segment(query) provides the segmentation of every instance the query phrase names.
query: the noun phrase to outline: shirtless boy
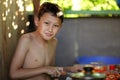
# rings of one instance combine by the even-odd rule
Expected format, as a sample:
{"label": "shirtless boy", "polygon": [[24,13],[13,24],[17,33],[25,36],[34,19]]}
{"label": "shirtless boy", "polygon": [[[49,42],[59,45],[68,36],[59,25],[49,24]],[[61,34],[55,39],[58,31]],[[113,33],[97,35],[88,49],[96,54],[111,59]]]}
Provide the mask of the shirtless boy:
{"label": "shirtless boy", "polygon": [[35,20],[35,23],[37,27],[37,30],[33,32],[22,35],[18,43],[17,50],[16,48],[15,54],[12,61],[10,69],[10,75],[12,79],[36,80],[51,80],[51,76],[56,77],[61,75],[63,71],[64,70],[77,71],[77,69],[81,68],[78,66],[64,67],[66,68],[58,67],[54,66],[55,56],[55,52],[57,43],[57,39],[55,37],[59,30],[61,29],[63,20],[63,14],[60,8],[57,4],[54,4],[49,2],[45,2],[40,6],[38,14],[38,19]]}

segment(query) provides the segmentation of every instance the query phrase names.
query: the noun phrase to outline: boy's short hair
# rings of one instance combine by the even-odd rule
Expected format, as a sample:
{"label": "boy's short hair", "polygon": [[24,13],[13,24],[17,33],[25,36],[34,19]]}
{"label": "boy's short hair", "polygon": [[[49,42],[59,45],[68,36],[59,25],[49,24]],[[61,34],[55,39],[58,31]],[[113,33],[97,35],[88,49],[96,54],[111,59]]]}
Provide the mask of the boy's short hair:
{"label": "boy's short hair", "polygon": [[39,20],[41,16],[45,13],[52,13],[53,15],[54,16],[55,16],[61,19],[61,22],[63,22],[63,17],[64,19],[63,13],[61,9],[61,7],[54,3],[48,2],[44,2],[39,8],[38,14],[38,18]]}

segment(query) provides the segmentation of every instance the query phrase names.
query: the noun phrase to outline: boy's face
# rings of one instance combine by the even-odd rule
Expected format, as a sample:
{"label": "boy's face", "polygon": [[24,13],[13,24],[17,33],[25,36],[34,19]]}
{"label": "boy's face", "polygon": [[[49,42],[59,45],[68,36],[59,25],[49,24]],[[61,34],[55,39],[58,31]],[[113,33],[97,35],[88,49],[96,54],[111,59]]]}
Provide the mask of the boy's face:
{"label": "boy's face", "polygon": [[54,16],[50,13],[45,13],[40,19],[40,21],[39,19],[36,25],[37,25],[37,30],[42,38],[46,40],[50,40],[50,39],[54,38],[60,29],[62,24],[60,19],[59,18]]}

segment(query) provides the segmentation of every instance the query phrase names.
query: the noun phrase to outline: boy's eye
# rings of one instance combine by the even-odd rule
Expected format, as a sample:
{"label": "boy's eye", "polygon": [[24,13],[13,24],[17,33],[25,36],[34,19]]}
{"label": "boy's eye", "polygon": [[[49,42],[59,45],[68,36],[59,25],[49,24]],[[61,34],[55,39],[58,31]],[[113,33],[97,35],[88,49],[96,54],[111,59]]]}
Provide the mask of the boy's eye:
{"label": "boy's eye", "polygon": [[44,22],[46,24],[50,24],[48,22]]}
{"label": "boy's eye", "polygon": [[54,25],[55,27],[59,27],[59,25]]}

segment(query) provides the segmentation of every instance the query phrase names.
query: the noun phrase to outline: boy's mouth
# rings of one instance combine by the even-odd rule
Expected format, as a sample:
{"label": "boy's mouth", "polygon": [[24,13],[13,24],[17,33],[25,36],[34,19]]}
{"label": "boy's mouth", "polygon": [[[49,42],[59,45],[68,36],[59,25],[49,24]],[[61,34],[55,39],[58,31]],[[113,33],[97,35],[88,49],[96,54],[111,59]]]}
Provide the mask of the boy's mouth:
{"label": "boy's mouth", "polygon": [[44,33],[49,37],[53,36],[53,34],[49,33]]}

